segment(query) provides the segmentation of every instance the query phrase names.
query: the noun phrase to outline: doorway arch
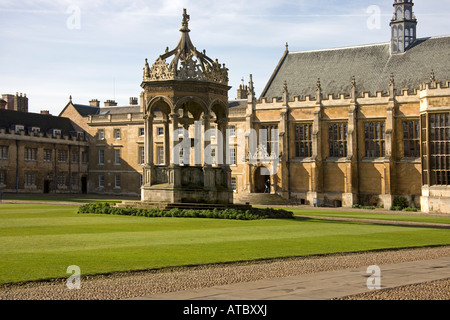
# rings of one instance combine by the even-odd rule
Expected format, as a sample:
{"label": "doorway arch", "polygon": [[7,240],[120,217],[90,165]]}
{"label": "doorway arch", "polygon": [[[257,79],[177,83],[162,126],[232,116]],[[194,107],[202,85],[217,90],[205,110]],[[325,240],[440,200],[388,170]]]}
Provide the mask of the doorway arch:
{"label": "doorway arch", "polygon": [[268,168],[267,168],[263,166],[259,166],[255,171],[253,179],[254,183],[254,192],[257,193],[264,193],[265,189],[265,183],[268,179],[272,182],[269,172]]}

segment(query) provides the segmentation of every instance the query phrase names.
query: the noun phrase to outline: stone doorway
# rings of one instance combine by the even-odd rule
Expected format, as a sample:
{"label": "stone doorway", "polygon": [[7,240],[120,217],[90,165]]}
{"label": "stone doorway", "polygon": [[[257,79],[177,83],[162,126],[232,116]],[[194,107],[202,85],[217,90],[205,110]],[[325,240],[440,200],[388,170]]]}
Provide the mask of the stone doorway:
{"label": "stone doorway", "polygon": [[264,193],[265,189],[265,183],[270,177],[269,173],[267,168],[263,167],[258,167],[254,174],[254,192],[257,193]]}

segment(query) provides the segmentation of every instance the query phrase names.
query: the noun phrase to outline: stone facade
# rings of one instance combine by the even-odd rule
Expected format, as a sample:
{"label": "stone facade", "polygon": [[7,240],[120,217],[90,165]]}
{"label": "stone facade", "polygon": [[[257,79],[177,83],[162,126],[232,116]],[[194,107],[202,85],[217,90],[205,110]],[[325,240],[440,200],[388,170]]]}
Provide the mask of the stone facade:
{"label": "stone facade", "polygon": [[84,131],[75,131],[68,118],[53,117],[49,115],[32,114],[0,109],[0,191],[15,193],[87,193],[87,178],[88,168],[87,157],[88,143],[84,140]]}

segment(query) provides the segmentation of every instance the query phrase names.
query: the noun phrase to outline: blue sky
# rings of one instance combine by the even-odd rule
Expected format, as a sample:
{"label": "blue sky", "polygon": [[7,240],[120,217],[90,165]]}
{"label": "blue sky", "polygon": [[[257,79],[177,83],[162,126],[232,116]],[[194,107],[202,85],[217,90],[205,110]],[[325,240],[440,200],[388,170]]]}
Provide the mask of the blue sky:
{"label": "blue sky", "polygon": [[[30,111],[50,110],[56,116],[67,103],[71,94],[75,103],[86,104],[92,99],[103,101],[114,99],[121,105],[127,105],[130,97],[138,97],[141,91],[142,70],[146,57],[151,64],[168,47],[173,50],[179,40],[182,12],[185,7],[190,15],[191,39],[198,50],[206,49],[208,56],[225,64],[229,69],[230,85],[230,99],[236,98],[236,90],[243,77],[246,84],[249,80],[249,74],[253,74],[257,96],[262,91],[284,51],[286,41],[291,51],[300,51],[387,42],[390,37],[389,22],[393,14],[393,0],[368,1],[364,0],[320,0],[316,1],[298,0],[271,1],[267,0],[150,0],[118,0],[114,1],[100,0],[0,0],[0,71],[0,93],[27,93]],[[415,0],[415,13],[419,22],[418,37],[450,35],[450,0]]]}

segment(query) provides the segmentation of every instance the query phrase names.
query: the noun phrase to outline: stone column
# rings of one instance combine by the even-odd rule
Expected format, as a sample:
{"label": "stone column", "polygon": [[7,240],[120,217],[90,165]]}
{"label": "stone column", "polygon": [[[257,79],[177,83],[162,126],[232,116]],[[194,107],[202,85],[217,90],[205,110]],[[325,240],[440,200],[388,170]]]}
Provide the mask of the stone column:
{"label": "stone column", "polygon": [[154,116],[150,114],[144,117],[145,121],[145,133],[144,148],[144,152],[145,160],[144,158],[145,165],[144,163],[143,178],[143,184],[151,186],[153,182],[153,168],[154,164],[153,157],[153,120]]}
{"label": "stone column", "polygon": [[152,115],[147,115],[145,121],[145,139],[144,143],[145,151],[145,164],[153,166],[152,165],[154,164],[153,153],[153,122],[154,116]]}
{"label": "stone column", "polygon": [[178,140],[178,129],[179,115],[174,113],[175,114],[170,114],[170,120],[171,118],[169,137],[170,135],[170,148],[171,152],[170,163],[172,166],[174,163],[173,153],[175,149],[175,146],[179,143]]}
{"label": "stone column", "polygon": [[164,164],[165,166],[169,166],[170,164],[170,152],[171,148],[170,137],[171,136],[169,131],[170,129],[168,120],[167,118],[164,124],[164,156],[165,156],[164,160]]}
{"label": "stone column", "polygon": [[[209,115],[205,115],[201,118],[203,119],[204,135],[204,143],[203,160],[204,166],[209,166],[211,165],[207,163],[207,158],[206,151],[210,145],[211,143],[211,141],[207,141],[206,136],[206,134],[210,128],[211,116]],[[210,156],[209,154],[208,157]]]}
{"label": "stone column", "polygon": [[227,126],[227,120],[225,119],[218,119],[217,122],[218,126],[218,130],[221,134],[223,143],[222,148],[222,166],[226,166],[230,164],[228,163],[227,162],[227,155],[229,154],[228,145],[229,143],[226,130]]}

